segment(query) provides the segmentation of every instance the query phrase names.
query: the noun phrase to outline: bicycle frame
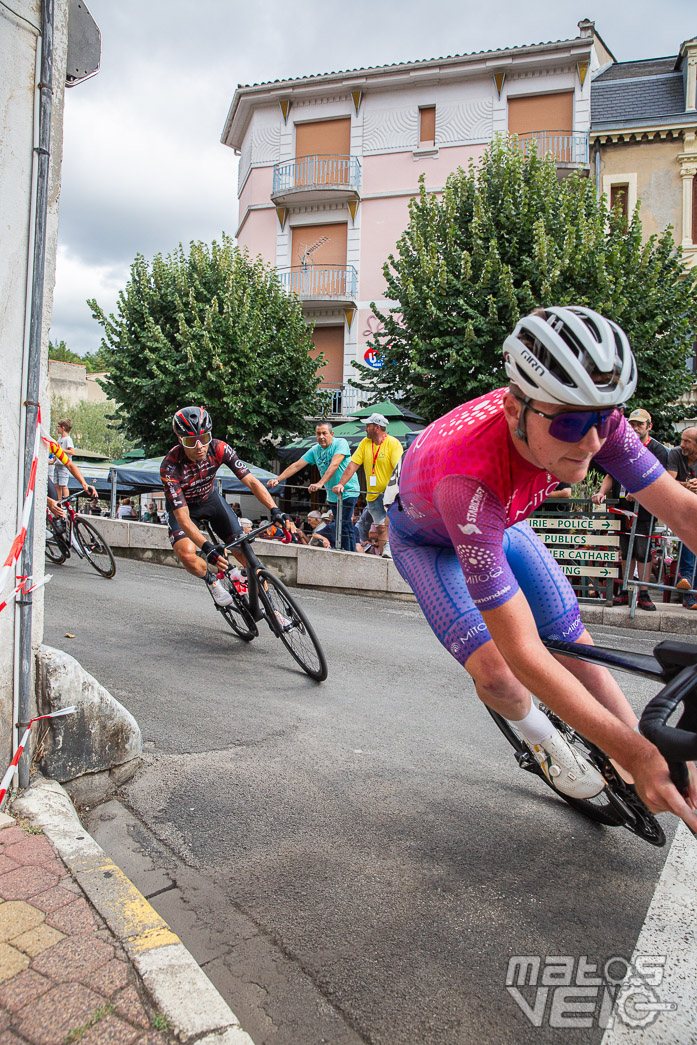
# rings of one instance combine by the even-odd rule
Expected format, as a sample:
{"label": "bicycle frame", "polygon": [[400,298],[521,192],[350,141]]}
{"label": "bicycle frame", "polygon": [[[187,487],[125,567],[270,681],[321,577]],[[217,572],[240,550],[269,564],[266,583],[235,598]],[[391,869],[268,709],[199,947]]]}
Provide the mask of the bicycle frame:
{"label": "bicycle frame", "polygon": [[[271,527],[273,523],[267,523],[247,533],[240,534],[231,541],[224,545],[226,551],[234,549],[242,554],[247,564],[248,608],[255,622],[265,619],[266,615],[260,603],[258,574],[260,570],[264,568],[251,546],[252,542],[261,534]],[[275,630],[278,626],[275,621],[269,621],[270,626]]]}
{"label": "bicycle frame", "polygon": [[[652,655],[642,654],[559,640],[544,640],[544,644],[551,652],[621,670],[646,678],[653,678],[663,683],[663,688],[645,707],[640,720],[640,732],[655,744],[667,760],[673,782],[682,793],[687,787],[687,761],[697,758],[697,644],[665,640],[657,644]],[[677,726],[667,726],[667,720],[681,702],[685,706]]]}
{"label": "bicycle frame", "polygon": [[54,522],[64,522],[66,527],[65,535],[58,535],[65,542],[68,558],[72,550],[75,551],[81,559],[85,557],[78,541],[73,538],[73,527],[77,514],[76,510],[71,502],[80,495],[76,493],[61,501],[56,503],[65,510],[65,517],[56,517],[48,507],[46,511]]}

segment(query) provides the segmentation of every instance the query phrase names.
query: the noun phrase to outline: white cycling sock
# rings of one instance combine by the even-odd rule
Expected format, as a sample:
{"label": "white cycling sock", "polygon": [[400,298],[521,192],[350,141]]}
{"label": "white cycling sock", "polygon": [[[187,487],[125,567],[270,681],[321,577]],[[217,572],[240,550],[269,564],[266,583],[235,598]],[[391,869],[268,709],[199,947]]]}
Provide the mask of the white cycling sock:
{"label": "white cycling sock", "polygon": [[533,744],[539,745],[545,740],[550,738],[555,732],[555,728],[547,716],[531,701],[531,709],[522,720],[508,720],[524,737],[528,741]]}

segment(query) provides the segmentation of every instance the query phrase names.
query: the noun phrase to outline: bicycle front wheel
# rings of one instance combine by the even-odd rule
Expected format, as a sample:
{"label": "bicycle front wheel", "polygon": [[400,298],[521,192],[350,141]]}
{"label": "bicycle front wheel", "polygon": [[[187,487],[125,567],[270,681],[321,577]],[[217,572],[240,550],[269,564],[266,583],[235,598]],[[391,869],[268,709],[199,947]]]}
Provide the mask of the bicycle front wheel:
{"label": "bicycle front wheel", "polygon": [[[514,749],[517,761],[520,767],[536,775],[562,799],[590,819],[609,826],[621,826],[623,819],[612,800],[607,786],[597,795],[588,799],[580,799],[569,796],[557,789],[544,774],[523,737],[506,719],[491,708],[486,708],[499,729]],[[575,749],[578,755],[595,765],[594,749],[587,741],[546,709],[544,709],[555,725],[563,733],[564,737]]]}
{"label": "bicycle front wheel", "polygon": [[268,624],[303,670],[315,680],[324,681],[328,674],[326,658],[313,628],[303,611],[280,580],[266,569],[261,569],[258,574],[259,586],[259,597],[265,610]]}
{"label": "bicycle front wheel", "polygon": [[55,564],[61,564],[68,558],[68,552],[62,539],[56,528],[54,521],[47,517],[46,524],[45,547],[45,555],[48,560]]}
{"label": "bicycle front wheel", "polygon": [[101,575],[107,578],[113,577],[116,571],[115,561],[111,549],[95,527],[84,519],[75,519],[73,531],[78,542],[85,556],[94,569]]}

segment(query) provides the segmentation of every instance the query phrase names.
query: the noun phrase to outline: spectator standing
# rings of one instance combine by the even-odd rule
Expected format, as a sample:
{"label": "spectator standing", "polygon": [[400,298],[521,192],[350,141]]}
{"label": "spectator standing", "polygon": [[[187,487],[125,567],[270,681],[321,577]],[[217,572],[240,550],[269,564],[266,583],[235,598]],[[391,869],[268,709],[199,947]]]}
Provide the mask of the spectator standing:
{"label": "spectator standing", "polygon": [[555,489],[555,490],[548,494],[545,500],[538,510],[547,513],[553,513],[557,514],[569,511],[570,506],[567,502],[571,499],[572,493],[572,486],[568,483],[560,482]]}
{"label": "spectator standing", "polygon": [[348,482],[362,465],[367,479],[367,507],[358,523],[362,542],[367,539],[370,522],[375,523],[381,556],[391,558],[388,537],[387,513],[383,501],[385,490],[393,471],[403,452],[402,444],[396,439],[386,433],[388,423],[385,417],[378,413],[374,413],[365,421],[366,435],[353,454],[340,482],[332,488],[334,493],[343,492]]}
{"label": "spectator standing", "polygon": [[[241,526],[244,533],[249,533],[252,529],[252,523],[250,519],[244,517],[240,517],[239,520]],[[234,511],[234,505],[233,508]]]}
{"label": "spectator standing", "polygon": [[102,512],[99,499],[98,497],[95,497],[90,500],[88,514],[94,516],[101,516]]}
{"label": "spectator standing", "polygon": [[[668,452],[667,472],[678,482],[693,493],[697,494],[697,427],[691,427],[684,430],[681,435],[680,446],[672,449]],[[683,597],[683,606],[689,609],[697,609],[697,599],[688,591],[695,588],[695,554],[683,544],[677,568],[677,587],[687,592]]]}
{"label": "spectator standing", "polygon": [[[632,513],[622,516],[620,538],[623,577],[633,577],[635,565],[639,576],[640,584],[637,605],[646,611],[655,611],[656,607],[651,598],[646,584],[650,581],[652,564],[650,552],[650,536],[653,524],[653,516],[620,486],[619,482],[606,475],[598,492],[591,497],[594,504],[601,504],[609,496],[618,500],[620,511]],[[627,421],[637,434],[643,445],[647,447],[663,466],[667,467],[668,451],[664,445],[650,436],[652,421],[650,413],[641,407],[631,412]],[[634,513],[637,517],[633,555],[627,573],[627,557]],[[621,591],[613,600],[613,605],[627,605],[629,600],[628,592],[622,581]]]}
{"label": "spectator standing", "polygon": [[[313,493],[325,487],[333,478],[337,483],[342,482],[350,459],[350,448],[346,439],[335,437],[332,424],[326,420],[317,424],[315,430],[316,445],[312,447],[297,461],[290,465],[276,477],[268,481],[267,486],[272,489],[280,482],[294,475],[309,464],[314,464],[320,472],[320,478],[318,482],[309,485],[308,490]],[[345,483],[342,504],[341,531],[341,550],[355,551],[355,536],[352,524],[352,514],[361,489],[358,478],[354,476]],[[327,501],[335,510],[338,498],[335,488],[327,487]]]}
{"label": "spectator standing", "polygon": [[[63,418],[57,421],[57,442],[66,455],[72,460],[74,453],[74,444],[70,434],[72,427],[72,421],[67,418]],[[69,497],[69,472],[68,468],[60,463],[56,463],[55,470],[55,482],[57,493],[57,501]]]}

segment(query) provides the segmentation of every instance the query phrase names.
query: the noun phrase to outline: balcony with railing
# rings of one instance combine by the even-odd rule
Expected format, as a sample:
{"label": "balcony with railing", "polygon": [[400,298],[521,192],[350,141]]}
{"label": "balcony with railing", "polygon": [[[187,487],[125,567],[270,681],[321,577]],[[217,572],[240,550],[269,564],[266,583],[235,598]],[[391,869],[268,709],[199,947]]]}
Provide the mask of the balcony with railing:
{"label": "balcony with railing", "polygon": [[347,384],[328,383],[321,385],[318,391],[323,394],[329,392],[331,396],[329,410],[329,416],[336,418],[344,418],[352,417],[361,404],[358,397],[365,394]]}
{"label": "balcony with railing", "polygon": [[359,199],[361,167],[357,157],[348,155],[312,155],[278,163],[274,167],[271,199],[277,207],[301,202],[329,200],[339,202]]}
{"label": "balcony with railing", "polygon": [[544,130],[527,132],[517,134],[518,141],[525,155],[534,149],[541,159],[550,156],[555,159],[559,174],[567,173],[573,170],[582,170],[589,167],[589,132]]}
{"label": "balcony with railing", "polygon": [[355,306],[357,298],[357,273],[352,265],[315,265],[309,264],[276,269],[278,276],[285,290],[298,295],[305,307],[329,303],[342,307]]}

